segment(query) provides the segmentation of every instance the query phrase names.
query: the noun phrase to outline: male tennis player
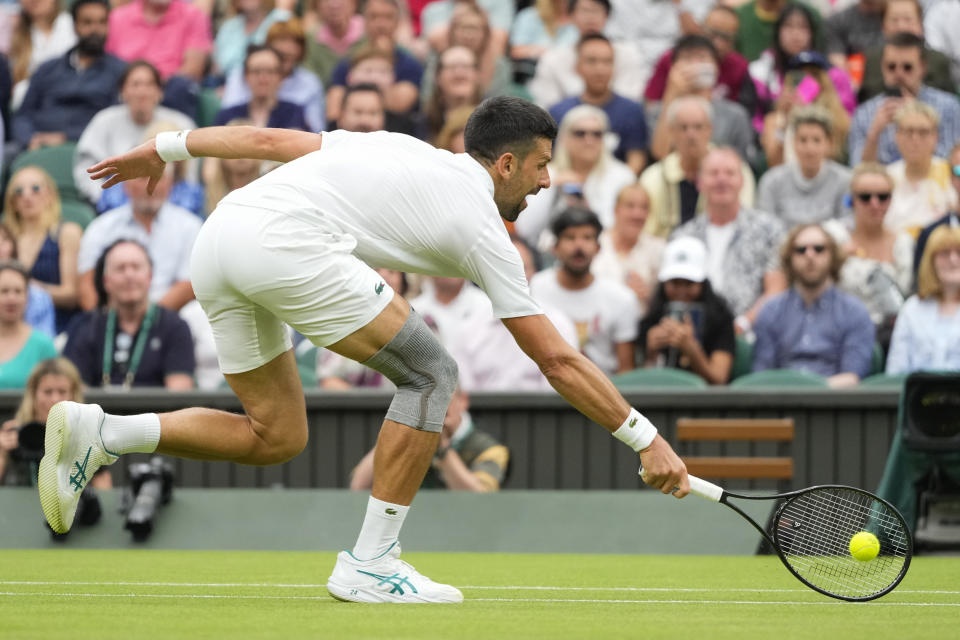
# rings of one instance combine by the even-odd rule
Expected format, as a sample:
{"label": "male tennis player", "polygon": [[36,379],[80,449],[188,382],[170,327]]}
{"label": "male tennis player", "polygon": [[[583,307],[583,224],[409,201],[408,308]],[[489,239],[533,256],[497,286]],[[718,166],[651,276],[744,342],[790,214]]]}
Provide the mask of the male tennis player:
{"label": "male tennis player", "polygon": [[197,407],[160,415],[112,416],[96,405],[59,403],[48,417],[46,454],[40,466],[39,490],[45,515],[56,532],[70,529],[80,492],[97,468],[133,451],[256,465],[280,464],[303,450],[308,434],[305,403],[285,322],[317,344],[383,373],[398,386],[377,440],[372,493],[356,546],[340,553],[327,588],[336,599],[365,602],[461,602],[462,594],[454,587],[433,582],[399,559],[398,532],[436,449],[446,409],[457,382],[456,366],[418,314],[373,271],[377,267],[470,279],[487,292],[495,312],[556,389],[572,405],[638,452],[649,484],[681,498],[689,491],[685,466],[646,418],[630,407],[602,372],[563,340],[529,294],[522,263],[500,219],[515,220],[525,205],[525,197],[550,185],[546,169],[557,125],[545,111],[521,99],[499,98],[486,101],[472,114],[465,131],[467,153],[454,155],[407,136],[383,132],[312,134],[288,130],[231,127],[172,132],[90,168],[92,178],[109,177],[104,186],[148,176],[151,187],[160,178],[166,162],[197,156],[275,160],[286,164],[224,198],[202,227],[192,254],[192,284],[214,330],[221,369],[245,409],[245,416]]}

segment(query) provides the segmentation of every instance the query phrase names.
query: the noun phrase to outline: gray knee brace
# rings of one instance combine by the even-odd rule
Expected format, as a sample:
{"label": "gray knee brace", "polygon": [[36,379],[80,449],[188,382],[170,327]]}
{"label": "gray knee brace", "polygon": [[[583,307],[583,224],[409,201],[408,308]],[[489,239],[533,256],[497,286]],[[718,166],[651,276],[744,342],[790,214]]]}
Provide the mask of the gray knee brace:
{"label": "gray knee brace", "polygon": [[409,316],[395,337],[374,355],[362,364],[383,374],[396,385],[397,390],[385,418],[420,430],[440,433],[446,412],[457,383],[457,365],[419,315],[411,309]]}

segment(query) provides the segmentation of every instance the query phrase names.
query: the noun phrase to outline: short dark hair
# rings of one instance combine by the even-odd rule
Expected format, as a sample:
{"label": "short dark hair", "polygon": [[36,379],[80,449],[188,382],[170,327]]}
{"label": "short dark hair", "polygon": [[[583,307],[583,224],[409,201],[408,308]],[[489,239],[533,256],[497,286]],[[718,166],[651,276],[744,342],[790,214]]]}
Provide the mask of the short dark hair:
{"label": "short dark hair", "polygon": [[282,57],[278,52],[268,45],[262,45],[252,44],[247,47],[243,64],[243,69],[244,73],[248,73],[248,66],[251,56],[264,51],[268,51],[274,55],[278,62],[278,71],[282,64]]}
{"label": "short dark hair", "polygon": [[595,41],[603,41],[612,47],[612,44],[606,36],[600,33],[590,33],[582,36],[576,45],[576,49],[578,53],[585,44]]}
{"label": "short dark hair", "polygon": [[898,32],[887,38],[885,42],[885,46],[890,46],[898,48],[913,48],[917,50],[922,58],[924,47],[924,42],[923,38],[913,33],[907,32]]}
{"label": "short dark hair", "polygon": [[70,9],[71,16],[74,22],[76,22],[78,13],[80,7],[91,4],[95,4],[104,7],[108,14],[111,10],[111,6],[109,0],[75,0],[71,6]]}
{"label": "short dark hair", "polygon": [[348,97],[355,93],[375,93],[380,98],[381,104],[383,104],[384,98],[383,93],[377,85],[370,83],[356,83],[358,84],[349,85],[345,90],[341,105],[346,105]]}
{"label": "short dark hair", "polygon": [[557,134],[557,124],[551,115],[541,107],[520,98],[508,96],[501,96],[485,100],[475,109],[468,120],[464,131],[465,151],[480,162],[493,163],[504,153],[510,152],[522,158],[528,153],[539,138],[554,140]]}
{"label": "short dark hair", "polygon": [[707,50],[719,65],[719,55],[715,47],[709,38],[696,34],[688,34],[679,38],[674,45],[671,57],[672,62],[676,62],[680,54],[688,51]]}
{"label": "short dark hair", "polygon": [[161,75],[155,66],[147,60],[142,59],[138,59],[132,61],[128,64],[120,78],[117,89],[122,90],[130,76],[135,70],[142,68],[147,69],[151,74],[157,86],[162,90],[164,86]]}
{"label": "short dark hair", "polygon": [[[604,9],[607,16],[609,16],[612,9],[610,0],[589,0],[596,3],[602,5]],[[568,12],[572,13],[575,8],[577,4],[580,0],[569,0],[568,5]]]}
{"label": "short dark hair", "polygon": [[586,226],[588,225],[594,228],[599,236],[603,228],[598,216],[592,211],[584,207],[575,206],[567,208],[558,215],[551,224],[551,231],[558,240],[563,232],[572,227]]}

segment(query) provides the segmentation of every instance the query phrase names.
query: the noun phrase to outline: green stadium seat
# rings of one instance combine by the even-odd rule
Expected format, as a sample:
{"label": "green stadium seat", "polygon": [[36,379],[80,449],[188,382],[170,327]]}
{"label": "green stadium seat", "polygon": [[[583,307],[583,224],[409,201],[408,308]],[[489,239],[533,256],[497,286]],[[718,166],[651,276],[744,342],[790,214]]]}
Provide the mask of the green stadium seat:
{"label": "green stadium seat", "polygon": [[611,381],[620,389],[636,387],[673,387],[706,388],[707,384],[704,379],[697,375],[683,370],[668,368],[641,368],[611,377]]}
{"label": "green stadium seat", "polygon": [[731,382],[730,386],[739,388],[754,387],[806,387],[829,388],[825,377],[802,371],[783,369],[773,369],[750,373]]}
{"label": "green stadium seat", "polygon": [[62,220],[74,222],[84,228],[95,216],[94,209],[83,197],[76,187],[73,176],[73,164],[76,147],[76,142],[68,142],[62,145],[26,151],[17,156],[10,167],[10,175],[25,166],[34,165],[41,167],[50,174],[57,186],[62,205]]}
{"label": "green stadium seat", "polygon": [[885,355],[882,346],[878,343],[875,342],[871,356],[871,362],[870,375],[883,373],[885,368]]}
{"label": "green stadium seat", "polygon": [[198,98],[196,121],[198,127],[204,127],[212,125],[220,108],[221,101],[215,89],[204,89],[200,91]]}
{"label": "green stadium seat", "polygon": [[877,387],[887,387],[901,389],[906,378],[906,374],[893,374],[877,373],[868,377],[860,381],[860,386]]}
{"label": "green stadium seat", "polygon": [[736,336],[735,352],[730,377],[731,381],[741,377],[750,373],[752,369],[753,353],[753,344],[745,338],[741,336]]}

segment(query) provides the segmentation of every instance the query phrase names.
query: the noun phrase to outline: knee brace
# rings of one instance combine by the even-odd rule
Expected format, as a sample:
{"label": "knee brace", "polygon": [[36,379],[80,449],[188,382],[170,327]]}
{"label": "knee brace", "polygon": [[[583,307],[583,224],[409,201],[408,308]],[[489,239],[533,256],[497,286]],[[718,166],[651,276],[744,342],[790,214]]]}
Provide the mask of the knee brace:
{"label": "knee brace", "polygon": [[440,433],[446,412],[457,383],[457,365],[416,311],[411,309],[409,316],[395,337],[374,355],[362,364],[383,374],[396,385],[397,390],[385,418],[416,429]]}

